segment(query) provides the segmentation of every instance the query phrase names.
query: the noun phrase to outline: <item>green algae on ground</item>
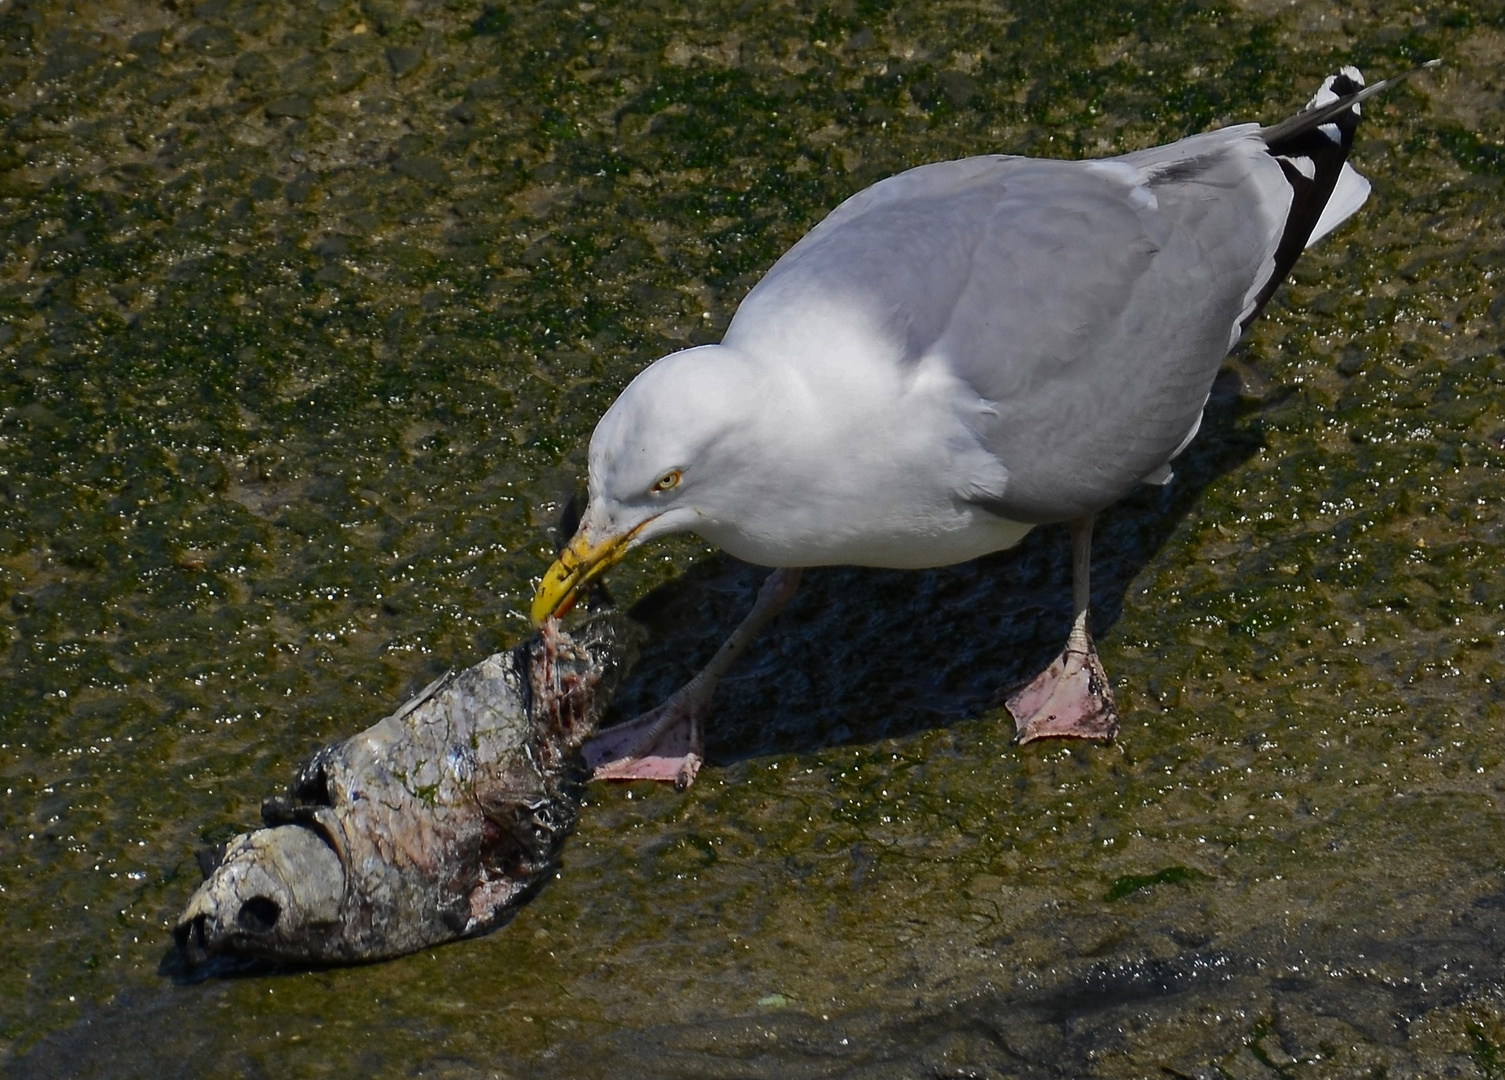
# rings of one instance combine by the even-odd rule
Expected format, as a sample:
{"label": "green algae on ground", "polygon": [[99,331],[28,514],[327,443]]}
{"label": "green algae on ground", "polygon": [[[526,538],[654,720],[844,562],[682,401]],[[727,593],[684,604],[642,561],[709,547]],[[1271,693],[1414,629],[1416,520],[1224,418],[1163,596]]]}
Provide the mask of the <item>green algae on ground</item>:
{"label": "green algae on ground", "polygon": [[1116,901],[1139,891],[1163,884],[1186,884],[1210,879],[1208,875],[1193,869],[1182,866],[1170,866],[1150,874],[1136,875],[1124,875],[1114,879],[1104,898],[1108,902]]}
{"label": "green algae on ground", "polygon": [[[18,1075],[256,1074],[861,1075],[1489,1075],[1500,1034],[1502,568],[1499,470],[1505,466],[1500,147],[1505,15],[1498,4],[1059,3],[427,4],[388,0],[10,3],[0,13],[0,781],[6,856],[0,862],[0,1050]],[[465,666],[526,632],[525,605],[595,417],[640,366],[664,351],[717,337],[756,274],[841,199],[885,174],[938,158],[997,151],[1076,157],[1136,148],[1226,121],[1279,119],[1345,60],[1382,75],[1439,54],[1448,65],[1370,107],[1355,158],[1376,192],[1356,220],[1307,256],[1218,380],[1203,431],[1166,492],[1141,492],[1103,521],[1094,615],[1127,721],[1119,747],[1012,750],[995,693],[1048,658],[1066,625],[1065,550],[1060,530],[1042,529],[1014,554],[927,574],[821,570],[722,692],[709,769],[686,797],[638,786],[595,790],[561,878],[501,936],[389,965],[175,988],[155,976],[169,921],[197,880],[193,848],[255,820],[258,796],[322,743],[360,729],[447,666]],[[708,652],[754,591],[758,577],[684,542],[618,567],[611,586],[661,633],[619,708],[652,704]],[[1211,879],[1108,903],[1103,884],[1190,867]]]}

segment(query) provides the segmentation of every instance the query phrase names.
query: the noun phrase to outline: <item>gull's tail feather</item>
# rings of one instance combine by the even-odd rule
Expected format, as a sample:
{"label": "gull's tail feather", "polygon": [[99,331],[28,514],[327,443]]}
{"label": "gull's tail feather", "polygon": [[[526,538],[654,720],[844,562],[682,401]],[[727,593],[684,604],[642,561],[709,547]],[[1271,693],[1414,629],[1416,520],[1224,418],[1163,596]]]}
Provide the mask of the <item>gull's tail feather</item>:
{"label": "gull's tail feather", "polygon": [[1279,163],[1292,190],[1292,203],[1275,257],[1274,271],[1241,325],[1247,328],[1289,272],[1302,250],[1329,234],[1363,205],[1370,191],[1369,182],[1346,162],[1360,119],[1360,103],[1419,72],[1437,66],[1442,61],[1435,60],[1367,87],[1358,69],[1349,65],[1327,78],[1305,108],[1287,120],[1259,131],[1271,154]]}

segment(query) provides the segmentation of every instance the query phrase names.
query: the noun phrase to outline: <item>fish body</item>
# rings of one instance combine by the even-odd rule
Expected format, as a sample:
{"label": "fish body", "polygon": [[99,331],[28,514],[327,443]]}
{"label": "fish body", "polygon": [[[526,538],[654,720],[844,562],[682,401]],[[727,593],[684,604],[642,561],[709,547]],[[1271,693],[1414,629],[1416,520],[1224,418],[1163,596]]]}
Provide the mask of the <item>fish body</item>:
{"label": "fish body", "polygon": [[570,637],[551,624],[528,642],[433,683],[396,712],[366,730],[320,751],[302,769],[288,796],[272,797],[261,808],[266,827],[233,838],[178,920],[174,936],[190,968],[218,954],[297,962],[353,962],[396,956],[445,941],[484,934],[504,924],[557,867],[562,846],[575,825],[587,775],[579,749],[604,709],[617,677],[631,662],[635,635],[626,621],[598,619]]}

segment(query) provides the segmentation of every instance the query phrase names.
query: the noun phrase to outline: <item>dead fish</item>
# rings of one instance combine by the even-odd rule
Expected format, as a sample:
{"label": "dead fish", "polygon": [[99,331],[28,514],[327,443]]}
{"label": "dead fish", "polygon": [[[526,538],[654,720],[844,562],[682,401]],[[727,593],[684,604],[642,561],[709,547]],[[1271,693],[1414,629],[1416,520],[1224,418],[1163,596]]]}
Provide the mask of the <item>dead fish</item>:
{"label": "dead fish", "polygon": [[393,957],[441,942],[484,934],[504,924],[557,868],[562,847],[575,824],[588,774],[579,748],[604,710],[617,678],[633,660],[638,633],[624,618],[598,618],[570,636],[550,625],[527,643],[433,682],[389,718],[316,754],[302,770],[288,795],[268,799],[261,810],[266,827],[234,838],[182,912],[173,935],[189,969],[217,955],[300,962],[351,962]]}

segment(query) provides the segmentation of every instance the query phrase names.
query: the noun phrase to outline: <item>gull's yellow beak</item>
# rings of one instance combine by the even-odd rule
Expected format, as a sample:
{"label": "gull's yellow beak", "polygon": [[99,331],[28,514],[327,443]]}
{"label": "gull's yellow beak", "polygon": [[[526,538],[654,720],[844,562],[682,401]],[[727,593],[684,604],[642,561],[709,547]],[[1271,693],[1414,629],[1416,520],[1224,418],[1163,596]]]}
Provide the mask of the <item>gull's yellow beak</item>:
{"label": "gull's yellow beak", "polygon": [[582,527],[544,575],[531,608],[531,620],[537,627],[550,618],[562,614],[571,607],[582,589],[622,559],[638,529],[606,539],[595,546],[589,542]]}

